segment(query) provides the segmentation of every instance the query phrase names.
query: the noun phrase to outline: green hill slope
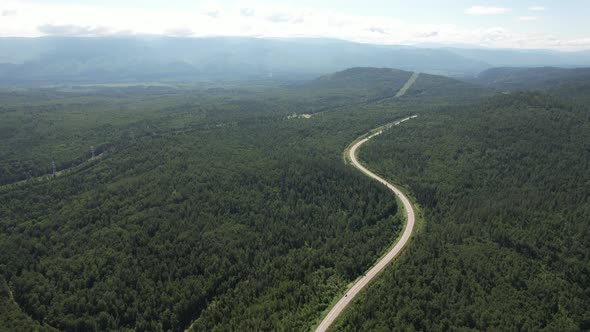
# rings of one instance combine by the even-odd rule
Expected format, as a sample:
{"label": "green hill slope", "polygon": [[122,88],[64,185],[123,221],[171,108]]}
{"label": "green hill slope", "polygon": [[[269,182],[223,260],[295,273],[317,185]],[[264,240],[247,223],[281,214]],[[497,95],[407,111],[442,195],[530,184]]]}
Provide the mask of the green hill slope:
{"label": "green hill slope", "polygon": [[[402,98],[390,98],[412,73],[391,69],[353,68],[298,85],[256,87],[236,84],[184,89],[125,87],[1,91],[0,126],[0,326],[15,330],[49,326],[65,331],[137,330],[141,331],[218,330],[308,330],[345,287],[367,269],[401,231],[400,210],[388,191],[343,163],[342,152],[354,139],[368,130],[412,114],[420,116],[376,137],[360,152],[360,159],[376,172],[406,186],[426,213],[425,231],[415,238],[402,257],[367,290],[366,298],[353,306],[341,330],[543,330],[582,330],[590,328],[588,295],[589,209],[589,132],[586,82],[576,89],[550,91],[558,97],[537,93],[515,93],[473,101],[488,93],[486,89],[440,76],[422,74]],[[91,145],[105,155],[64,175],[13,185],[2,185],[51,172],[51,160],[61,169],[91,158]],[[306,119],[290,114],[333,109]]]}
{"label": "green hill slope", "polygon": [[405,94],[405,98],[412,98],[422,100],[435,98],[436,99],[461,98],[475,99],[491,93],[487,89],[474,84],[443,76],[426,74],[421,74],[416,81]]}
{"label": "green hill slope", "polygon": [[[42,323],[66,331],[142,330],[147,331],[181,331],[193,323],[194,330],[307,330],[335,296],[379,255],[397,235],[401,227],[396,204],[385,189],[342,164],[341,151],[357,133],[382,121],[382,116],[397,117],[400,111],[356,115],[351,122],[337,112],[310,120],[286,120],[292,105],[280,94],[261,90],[238,93],[230,89],[211,93],[206,92],[175,96],[114,97],[63,95],[52,100],[22,101],[2,106],[0,130],[12,162],[1,159],[4,180],[23,175],[59,153],[60,163],[89,154],[88,145],[101,141],[111,143],[107,156],[94,163],[67,175],[16,186],[0,186],[0,273],[10,284],[17,306],[0,306],[0,326]],[[0,304],[6,304],[5,290],[0,289]]]}
{"label": "green hill slope", "polygon": [[587,223],[590,217],[590,144],[590,109],[584,104],[561,98],[531,93],[516,93],[510,95],[498,96],[470,106],[451,106],[421,115],[417,120],[383,134],[361,151],[360,158],[379,173],[407,186],[425,210],[427,223],[423,234],[417,237],[399,263],[389,268],[377,284],[368,289],[363,299],[353,306],[336,330],[356,331],[385,330],[545,330],[549,331],[586,330],[590,327],[589,267],[590,235]]}

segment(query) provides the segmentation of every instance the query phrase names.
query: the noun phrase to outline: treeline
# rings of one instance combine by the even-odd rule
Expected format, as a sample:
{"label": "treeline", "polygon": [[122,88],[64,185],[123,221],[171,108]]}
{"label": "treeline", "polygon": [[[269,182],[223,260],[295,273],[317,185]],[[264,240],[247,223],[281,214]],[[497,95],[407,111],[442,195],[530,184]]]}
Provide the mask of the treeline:
{"label": "treeline", "polygon": [[426,229],[412,243],[395,268],[389,268],[378,282],[355,303],[335,330],[343,331],[398,330],[480,330],[569,331],[590,329],[590,233],[588,229],[590,208],[590,108],[567,99],[534,93],[515,93],[489,99],[469,107],[441,108],[387,132],[361,149],[360,158],[378,172],[407,187],[426,210]]}

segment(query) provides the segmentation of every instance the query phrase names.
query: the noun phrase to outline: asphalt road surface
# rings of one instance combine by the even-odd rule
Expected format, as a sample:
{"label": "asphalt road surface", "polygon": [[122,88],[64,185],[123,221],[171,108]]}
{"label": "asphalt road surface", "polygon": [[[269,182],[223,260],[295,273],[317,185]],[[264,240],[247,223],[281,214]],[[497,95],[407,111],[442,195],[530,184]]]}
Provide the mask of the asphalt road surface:
{"label": "asphalt road surface", "polygon": [[[347,306],[357,295],[364,288],[391,262],[399,255],[408,242],[412,234],[415,223],[415,212],[408,198],[396,187],[366,168],[357,160],[356,155],[357,150],[365,143],[376,136],[380,135],[383,131],[379,131],[359,141],[352,146],[349,151],[349,156],[353,166],[369,177],[383,184],[396,195],[403,204],[407,217],[407,221],[403,233],[393,248],[371,268],[359,279],[358,279],[346,293],[336,304],[318,326],[315,331],[320,332],[326,331]],[[417,116],[412,116],[394,123],[393,125],[398,125]]]}

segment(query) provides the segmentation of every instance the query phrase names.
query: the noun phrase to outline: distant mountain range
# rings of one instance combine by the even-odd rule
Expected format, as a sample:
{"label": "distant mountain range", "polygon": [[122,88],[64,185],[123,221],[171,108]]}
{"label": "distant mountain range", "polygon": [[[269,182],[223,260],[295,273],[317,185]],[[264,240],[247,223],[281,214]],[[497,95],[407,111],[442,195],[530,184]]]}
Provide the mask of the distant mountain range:
{"label": "distant mountain range", "polygon": [[7,84],[93,83],[102,82],[189,81],[238,80],[305,80],[352,67],[384,67],[459,77],[474,77],[482,71],[498,66],[560,66],[565,67],[590,66],[590,52],[573,52],[569,53],[539,50],[528,51],[450,48],[434,48],[374,45],[327,39],[268,39],[232,37],[206,38],[140,37],[102,37],[90,38],[68,37],[45,37],[41,38],[0,38],[0,83]]}
{"label": "distant mountain range", "polygon": [[471,82],[493,88],[507,90],[530,89],[543,89],[556,88],[562,85],[567,84],[586,83],[590,82],[590,68],[574,68],[570,69],[566,68],[544,67],[532,68],[504,67],[499,67],[486,70],[478,75],[478,77]]}

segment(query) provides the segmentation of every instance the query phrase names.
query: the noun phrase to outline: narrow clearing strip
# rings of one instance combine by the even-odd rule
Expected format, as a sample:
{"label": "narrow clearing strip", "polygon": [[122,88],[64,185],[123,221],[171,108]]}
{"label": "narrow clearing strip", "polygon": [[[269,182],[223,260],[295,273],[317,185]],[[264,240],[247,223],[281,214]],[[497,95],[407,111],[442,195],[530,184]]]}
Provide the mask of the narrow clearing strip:
{"label": "narrow clearing strip", "polygon": [[11,183],[0,185],[0,190],[9,189],[23,185],[34,183],[38,183],[51,180],[60,177],[67,175],[71,173],[98,161],[105,157],[106,153],[104,151],[98,155],[94,157],[88,159],[76,165],[58,171],[54,174],[47,174],[26,179]]}
{"label": "narrow clearing strip", "polygon": [[411,88],[418,78],[419,77],[419,73],[418,72],[414,72],[412,75],[404,85],[397,93],[394,98],[398,98],[404,96],[409,89]]}
{"label": "narrow clearing strip", "polygon": [[[361,290],[365,288],[386,266],[398,256],[406,245],[412,234],[415,223],[415,212],[409,200],[402,191],[366,168],[357,160],[356,153],[359,147],[371,139],[383,133],[383,129],[377,129],[377,131],[367,137],[356,142],[349,150],[349,157],[353,166],[369,177],[383,184],[397,196],[402,203],[406,212],[407,220],[402,236],[392,249],[360,278],[352,286],[330,311],[318,326],[315,331],[320,332],[326,331],[347,306]],[[397,126],[401,123],[417,117],[416,115],[398,121],[392,124]]]}

